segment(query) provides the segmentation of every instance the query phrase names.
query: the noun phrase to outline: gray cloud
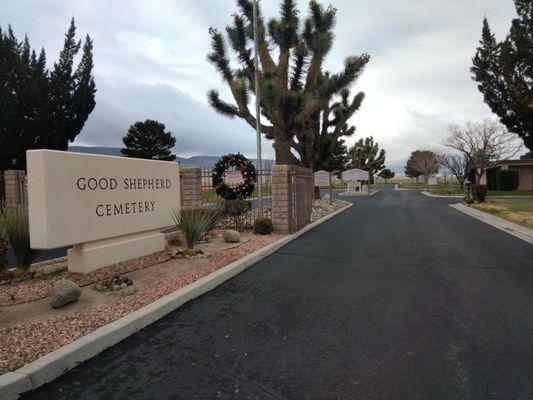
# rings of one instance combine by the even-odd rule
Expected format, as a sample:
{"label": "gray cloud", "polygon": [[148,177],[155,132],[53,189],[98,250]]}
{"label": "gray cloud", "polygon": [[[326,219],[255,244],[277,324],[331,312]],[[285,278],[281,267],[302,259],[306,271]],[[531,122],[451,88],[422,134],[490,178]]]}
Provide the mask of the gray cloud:
{"label": "gray cloud", "polygon": [[[123,135],[131,123],[146,118],[159,119],[178,137],[176,152],[181,155],[218,154],[230,151],[241,151],[251,156],[256,152],[254,130],[241,121],[230,120],[214,113],[206,103],[205,92],[215,87],[229,99],[229,94],[213,67],[206,62],[206,54],[210,51],[207,31],[210,26],[224,28],[237,8],[232,0],[205,0],[201,1],[179,0],[130,1],[4,0],[0,3],[0,24],[4,27],[10,22],[18,36],[27,33],[33,46],[46,48],[49,62],[57,58],[70,17],[75,16],[80,36],[89,33],[95,41],[95,76],[98,90],[96,108],[75,144],[120,146]],[[338,10],[335,45],[325,65],[332,71],[340,71],[345,56],[367,52],[372,55],[372,60],[354,90],[364,90],[367,96],[362,108],[352,121],[357,126],[357,134],[349,143],[360,137],[373,135],[388,152],[388,165],[402,164],[413,149],[437,147],[448,123],[458,123],[491,115],[470,77],[470,61],[480,36],[482,18],[486,14],[499,38],[504,36],[514,15],[513,0],[402,0],[330,0]],[[277,14],[278,1],[262,0],[262,7],[267,18]],[[299,0],[298,4],[303,16],[307,14],[307,0]],[[265,156],[272,156],[271,144],[264,142]]]}

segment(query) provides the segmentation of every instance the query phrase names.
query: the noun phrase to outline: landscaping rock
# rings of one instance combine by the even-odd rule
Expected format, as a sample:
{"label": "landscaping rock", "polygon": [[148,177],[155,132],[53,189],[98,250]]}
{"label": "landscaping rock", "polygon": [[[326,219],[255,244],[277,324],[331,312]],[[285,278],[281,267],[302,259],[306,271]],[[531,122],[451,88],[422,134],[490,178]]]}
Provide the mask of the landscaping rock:
{"label": "landscaping rock", "polygon": [[73,282],[67,279],[62,279],[54,283],[53,288],[50,304],[53,308],[59,308],[77,300],[81,294],[81,289]]}
{"label": "landscaping rock", "polygon": [[240,242],[241,238],[241,236],[239,232],[235,230],[225,230],[223,233],[223,238],[225,242],[231,243],[235,243]]}

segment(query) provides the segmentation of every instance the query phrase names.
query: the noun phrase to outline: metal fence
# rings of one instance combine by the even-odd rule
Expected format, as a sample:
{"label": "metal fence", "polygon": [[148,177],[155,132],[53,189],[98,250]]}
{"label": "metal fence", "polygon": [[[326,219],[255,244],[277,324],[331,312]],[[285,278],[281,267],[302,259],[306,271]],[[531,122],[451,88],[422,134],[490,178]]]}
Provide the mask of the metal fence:
{"label": "metal fence", "polygon": [[8,171],[11,173],[8,177],[5,171],[0,171],[0,207],[18,208],[27,213],[28,207],[27,175],[22,171]]}
{"label": "metal fence", "polygon": [[[258,196],[258,189],[256,184],[254,191],[250,197],[245,200],[249,203],[249,210],[238,216],[223,218],[218,226],[223,229],[250,228],[258,216],[272,218],[272,162],[263,162],[261,168],[256,168],[258,182],[261,178],[262,188],[261,200]],[[204,206],[224,206],[224,201],[217,193],[212,183],[213,175],[213,166],[205,166],[201,168],[202,202]],[[236,171],[232,166],[226,173],[224,177],[224,182],[230,187],[237,187],[242,181],[242,177],[240,171]]]}

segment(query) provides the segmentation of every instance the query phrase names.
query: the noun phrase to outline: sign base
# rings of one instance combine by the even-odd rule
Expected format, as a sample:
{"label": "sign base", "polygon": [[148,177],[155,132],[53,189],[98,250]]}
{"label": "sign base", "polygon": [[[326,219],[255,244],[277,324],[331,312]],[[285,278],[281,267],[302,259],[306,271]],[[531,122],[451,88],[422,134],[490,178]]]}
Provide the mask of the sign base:
{"label": "sign base", "polygon": [[165,235],[158,230],[156,230],[108,239],[96,241],[75,245],[68,251],[68,272],[87,274],[99,268],[164,250],[165,248]]}

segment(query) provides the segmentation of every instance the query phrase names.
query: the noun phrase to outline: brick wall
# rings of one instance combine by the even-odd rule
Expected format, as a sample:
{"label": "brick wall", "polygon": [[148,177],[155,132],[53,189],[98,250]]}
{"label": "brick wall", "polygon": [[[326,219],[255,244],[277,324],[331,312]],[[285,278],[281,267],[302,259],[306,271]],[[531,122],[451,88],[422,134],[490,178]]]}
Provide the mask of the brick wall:
{"label": "brick wall", "polygon": [[291,166],[287,165],[274,165],[272,168],[272,220],[275,233],[287,234],[292,232],[292,216],[291,193]]}
{"label": "brick wall", "polygon": [[198,167],[188,167],[186,168],[181,168],[181,187],[182,207],[186,208],[201,207],[202,205],[201,169]]}

